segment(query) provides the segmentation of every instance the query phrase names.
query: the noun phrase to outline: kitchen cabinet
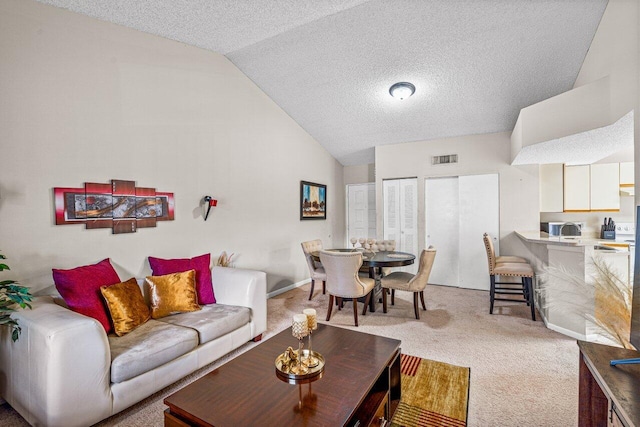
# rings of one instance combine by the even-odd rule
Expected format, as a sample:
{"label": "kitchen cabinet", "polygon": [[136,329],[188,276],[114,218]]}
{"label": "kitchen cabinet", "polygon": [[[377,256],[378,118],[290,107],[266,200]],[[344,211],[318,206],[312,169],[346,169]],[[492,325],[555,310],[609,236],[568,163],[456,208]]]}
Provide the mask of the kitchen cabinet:
{"label": "kitchen cabinet", "polygon": [[[564,165],[563,190],[563,212],[613,211],[620,211],[620,196],[619,192],[620,180],[620,167],[618,163],[600,164],[570,166]],[[555,212],[553,211],[540,210],[544,212]]]}
{"label": "kitchen cabinet", "polygon": [[619,172],[620,182],[620,186],[634,186],[634,162],[625,162],[619,164],[620,169]]}
{"label": "kitchen cabinet", "polygon": [[541,164],[539,171],[540,199],[540,212],[563,212],[564,208],[563,185],[563,164],[560,163],[556,164]]}
{"label": "kitchen cabinet", "polygon": [[590,210],[607,211],[612,210],[618,212],[620,208],[619,181],[619,163],[612,163],[608,164],[594,164],[590,165]]}
{"label": "kitchen cabinet", "polygon": [[585,212],[591,210],[590,199],[590,165],[568,166],[564,165],[564,212]]}

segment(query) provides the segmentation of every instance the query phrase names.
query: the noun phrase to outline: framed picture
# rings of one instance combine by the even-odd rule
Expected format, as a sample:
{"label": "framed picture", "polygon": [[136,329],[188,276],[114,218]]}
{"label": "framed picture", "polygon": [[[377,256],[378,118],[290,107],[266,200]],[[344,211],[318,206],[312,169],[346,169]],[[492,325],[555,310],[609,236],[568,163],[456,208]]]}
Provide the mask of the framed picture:
{"label": "framed picture", "polygon": [[300,188],[300,219],[303,220],[317,219],[322,220],[326,220],[326,185],[309,182],[305,181],[301,181]]}

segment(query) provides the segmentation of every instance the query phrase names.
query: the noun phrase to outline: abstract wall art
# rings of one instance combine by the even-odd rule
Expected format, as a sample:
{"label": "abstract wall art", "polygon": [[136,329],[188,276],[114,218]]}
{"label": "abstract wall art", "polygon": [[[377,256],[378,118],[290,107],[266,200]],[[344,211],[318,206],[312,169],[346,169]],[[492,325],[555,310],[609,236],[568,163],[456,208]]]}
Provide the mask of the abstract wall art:
{"label": "abstract wall art", "polygon": [[174,200],[173,193],[161,192],[156,192],[154,188],[136,187],[135,181],[117,180],[112,179],[110,183],[85,183],[84,188],[54,188],[55,214],[56,225],[84,223],[87,229],[104,228],[110,228],[114,234],[131,233],[140,228],[156,227],[157,221],[174,220]]}
{"label": "abstract wall art", "polygon": [[305,181],[301,181],[300,186],[300,220],[318,219],[322,220],[326,219],[326,185],[309,182]]}

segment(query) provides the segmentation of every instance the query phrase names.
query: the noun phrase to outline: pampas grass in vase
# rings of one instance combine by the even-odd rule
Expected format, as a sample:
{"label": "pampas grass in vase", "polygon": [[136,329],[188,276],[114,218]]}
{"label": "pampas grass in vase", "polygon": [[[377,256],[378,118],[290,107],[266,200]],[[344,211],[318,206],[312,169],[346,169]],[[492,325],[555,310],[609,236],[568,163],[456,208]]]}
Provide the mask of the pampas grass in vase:
{"label": "pampas grass in vase", "polygon": [[630,336],[632,288],[620,278],[619,274],[606,262],[599,256],[592,257],[593,273],[589,281],[563,268],[548,267],[538,282],[537,291],[545,302],[542,308],[557,308],[563,311],[575,314],[594,324],[602,336],[616,343],[621,347],[629,349],[635,348],[629,342]]}

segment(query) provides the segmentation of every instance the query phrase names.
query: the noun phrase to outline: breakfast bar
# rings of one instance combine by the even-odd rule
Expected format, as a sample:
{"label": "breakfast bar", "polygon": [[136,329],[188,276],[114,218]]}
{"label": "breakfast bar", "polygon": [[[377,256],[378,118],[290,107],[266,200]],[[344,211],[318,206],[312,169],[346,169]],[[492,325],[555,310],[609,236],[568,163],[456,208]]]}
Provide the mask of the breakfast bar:
{"label": "breakfast bar", "polygon": [[595,334],[594,324],[589,319],[598,319],[601,309],[599,302],[603,297],[594,285],[596,280],[601,280],[597,267],[605,266],[624,286],[630,286],[630,254],[627,248],[611,245],[601,239],[592,238],[584,236],[551,236],[541,231],[516,231],[516,235],[522,240],[530,253],[530,262],[536,273],[535,287],[536,291],[536,303],[545,324],[551,329],[577,339],[588,341],[590,336]]}

